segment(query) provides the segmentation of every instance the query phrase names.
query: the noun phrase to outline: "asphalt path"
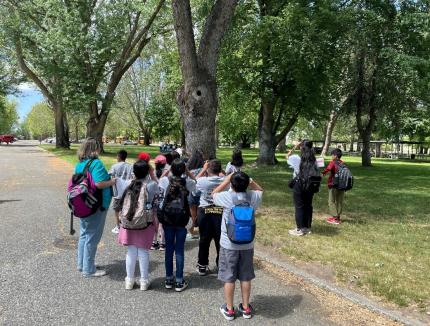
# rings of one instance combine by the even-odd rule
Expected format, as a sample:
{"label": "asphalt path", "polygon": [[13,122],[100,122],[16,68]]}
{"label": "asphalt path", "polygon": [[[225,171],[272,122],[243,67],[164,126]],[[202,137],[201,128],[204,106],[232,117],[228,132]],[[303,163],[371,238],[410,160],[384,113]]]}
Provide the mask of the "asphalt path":
{"label": "asphalt path", "polygon": [[[187,242],[185,257],[185,277],[190,283],[189,289],[181,293],[164,289],[164,252],[151,252],[150,270],[152,281],[150,290],[145,292],[138,289],[126,291],[124,287],[126,249],[117,244],[111,231],[114,219],[111,211],[108,215],[105,231],[96,258],[97,265],[107,269],[108,275],[102,278],[84,279],[76,269],[76,236],[68,236],[69,214],[66,203],[65,186],[72,173],[71,165],[38,148],[34,142],[19,141],[15,145],[0,145],[0,325],[228,325],[332,325],[328,318],[328,312],[309,294],[294,286],[288,286],[265,272],[257,269],[251,296],[251,302],[257,313],[251,321],[238,318],[232,322],[226,321],[219,312],[219,307],[223,302],[222,283],[217,280],[215,275],[200,277],[195,270],[198,242]],[[235,302],[240,303],[240,292],[237,284]],[[79,228],[76,222],[77,234]]]}

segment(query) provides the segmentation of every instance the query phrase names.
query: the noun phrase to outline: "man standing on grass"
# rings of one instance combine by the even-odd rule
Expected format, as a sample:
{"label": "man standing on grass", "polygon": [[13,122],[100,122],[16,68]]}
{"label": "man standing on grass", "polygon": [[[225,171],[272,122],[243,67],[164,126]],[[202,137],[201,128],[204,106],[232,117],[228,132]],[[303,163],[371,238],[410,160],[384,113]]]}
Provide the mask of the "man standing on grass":
{"label": "man standing on grass", "polygon": [[341,159],[342,155],[342,151],[337,148],[331,152],[332,160],[327,166],[321,174],[325,175],[330,172],[327,184],[329,189],[329,198],[328,200],[331,217],[327,218],[328,223],[337,225],[341,223],[341,215],[343,207],[343,202],[345,190],[336,189],[333,185],[333,180],[339,165],[344,163]]}

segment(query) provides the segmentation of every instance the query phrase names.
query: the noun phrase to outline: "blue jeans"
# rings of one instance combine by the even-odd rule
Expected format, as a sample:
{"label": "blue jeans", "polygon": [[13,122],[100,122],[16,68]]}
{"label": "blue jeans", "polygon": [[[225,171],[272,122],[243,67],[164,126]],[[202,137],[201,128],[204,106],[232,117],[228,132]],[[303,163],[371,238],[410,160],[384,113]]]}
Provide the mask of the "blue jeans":
{"label": "blue jeans", "polygon": [[173,254],[175,251],[176,259],[176,282],[183,282],[184,256],[184,247],[187,231],[185,227],[173,227],[164,225],[165,243],[166,247],[165,254],[165,259],[166,279],[173,279]]}
{"label": "blue jeans", "polygon": [[98,245],[100,241],[102,236],[106,218],[107,210],[102,211],[98,210],[96,213],[86,218],[80,219],[80,236],[78,246],[78,254],[77,252],[78,260],[77,265],[78,269],[82,270],[84,275],[92,274],[96,272],[95,261],[95,257]]}

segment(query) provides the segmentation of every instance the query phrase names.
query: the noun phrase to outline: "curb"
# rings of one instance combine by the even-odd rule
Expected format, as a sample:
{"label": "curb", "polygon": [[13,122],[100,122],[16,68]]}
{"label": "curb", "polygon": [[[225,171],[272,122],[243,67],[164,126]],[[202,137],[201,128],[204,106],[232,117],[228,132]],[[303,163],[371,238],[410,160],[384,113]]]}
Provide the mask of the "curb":
{"label": "curb", "polygon": [[257,257],[279,268],[283,269],[292,274],[303,279],[308,282],[328,291],[332,292],[350,301],[371,311],[385,316],[395,321],[400,322],[408,326],[424,326],[427,324],[418,320],[406,317],[397,311],[392,310],[382,307],[377,303],[364,296],[345,288],[340,287],[327,281],[317,277],[297,267],[290,263],[283,261],[281,261],[271,255],[256,248],[254,248],[255,254]]}

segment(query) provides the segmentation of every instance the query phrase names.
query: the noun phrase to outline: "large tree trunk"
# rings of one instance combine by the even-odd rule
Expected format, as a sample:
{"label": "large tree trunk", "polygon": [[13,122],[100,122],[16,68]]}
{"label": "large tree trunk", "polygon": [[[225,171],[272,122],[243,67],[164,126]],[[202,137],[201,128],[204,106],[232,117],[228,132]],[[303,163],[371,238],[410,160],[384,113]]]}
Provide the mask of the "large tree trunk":
{"label": "large tree trunk", "polygon": [[151,142],[151,129],[149,128],[145,128],[143,131],[144,141],[144,145],[146,146],[150,146]]}
{"label": "large tree trunk", "polygon": [[93,116],[88,119],[86,126],[87,126],[86,137],[91,137],[96,139],[100,144],[102,148],[102,152],[104,151],[103,142],[103,134],[107,119],[107,114],[102,114],[98,116]]}
{"label": "large tree trunk", "polygon": [[189,0],[172,0],[172,7],[182,75],[184,84],[179,91],[177,97],[184,128],[187,151],[191,153],[198,149],[202,151],[206,157],[211,158],[216,156],[216,133],[215,129],[218,104],[216,78],[216,73],[221,42],[233,16],[238,0],[216,0],[206,20],[200,40],[198,51],[196,47],[190,2]]}
{"label": "large tree trunk", "polygon": [[262,102],[260,109],[259,116],[259,132],[258,136],[259,140],[259,155],[257,159],[257,164],[268,165],[276,165],[275,156],[275,151],[276,147],[275,140],[275,135],[273,132],[274,121],[273,114],[274,109],[273,104],[269,103]]}
{"label": "large tree trunk", "polygon": [[216,157],[216,137],[215,122],[218,104],[217,97],[217,90],[215,82],[205,73],[201,72],[196,81],[186,85],[179,93],[178,102],[180,106],[181,114],[184,126],[185,136],[185,142],[188,150],[191,154],[194,150],[201,150],[208,158],[212,158]]}
{"label": "large tree trunk", "polygon": [[327,155],[328,150],[330,146],[333,132],[336,122],[337,122],[338,114],[335,110],[333,110],[330,115],[330,117],[327,126],[324,144],[322,151],[321,156],[323,156]]}
{"label": "large tree trunk", "polygon": [[362,145],[362,150],[361,154],[362,160],[362,166],[366,166],[367,167],[371,166],[371,155],[370,146],[371,132],[364,134],[361,135],[363,141]]}
{"label": "large tree trunk", "polygon": [[284,137],[279,144],[278,147],[279,152],[284,153],[285,153],[287,149],[286,144],[286,138]]}
{"label": "large tree trunk", "polygon": [[62,109],[60,106],[53,107],[55,120],[56,144],[56,148],[63,148],[68,149],[70,148],[69,131],[66,114]]}

